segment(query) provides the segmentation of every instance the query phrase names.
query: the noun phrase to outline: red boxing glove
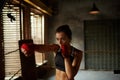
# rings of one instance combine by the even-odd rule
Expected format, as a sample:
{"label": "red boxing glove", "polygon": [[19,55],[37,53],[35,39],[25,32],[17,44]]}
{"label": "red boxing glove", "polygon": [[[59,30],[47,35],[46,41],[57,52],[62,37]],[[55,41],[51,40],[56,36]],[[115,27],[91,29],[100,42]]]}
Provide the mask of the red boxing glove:
{"label": "red boxing glove", "polygon": [[69,57],[68,46],[66,45],[61,45],[62,53],[63,57]]}

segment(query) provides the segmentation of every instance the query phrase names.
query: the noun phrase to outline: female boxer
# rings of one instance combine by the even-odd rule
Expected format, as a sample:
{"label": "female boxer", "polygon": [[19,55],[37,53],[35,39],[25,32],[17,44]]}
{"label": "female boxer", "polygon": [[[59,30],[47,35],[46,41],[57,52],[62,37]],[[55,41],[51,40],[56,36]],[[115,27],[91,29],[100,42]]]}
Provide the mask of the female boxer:
{"label": "female boxer", "polygon": [[30,56],[29,51],[34,50],[40,52],[48,52],[52,51],[55,52],[55,57],[56,73],[56,79],[54,80],[74,80],[74,78],[77,73],[79,69],[82,57],[82,51],[77,49],[70,44],[72,39],[72,33],[68,25],[63,25],[59,27],[56,30],[56,39],[58,43],[59,44],[51,44],[53,45],[45,44],[31,44],[33,45],[26,44],[22,45],[21,48],[22,52],[27,56]]}

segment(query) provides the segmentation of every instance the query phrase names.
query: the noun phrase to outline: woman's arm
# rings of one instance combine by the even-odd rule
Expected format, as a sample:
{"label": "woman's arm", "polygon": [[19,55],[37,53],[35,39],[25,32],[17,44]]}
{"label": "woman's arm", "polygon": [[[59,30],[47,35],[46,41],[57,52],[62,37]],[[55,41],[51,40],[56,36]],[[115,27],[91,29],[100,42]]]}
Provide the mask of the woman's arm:
{"label": "woman's arm", "polygon": [[75,75],[76,75],[79,69],[82,57],[82,52],[80,51],[78,52],[76,52],[75,55],[73,62],[71,64],[70,58],[64,58],[65,62],[66,76],[67,74],[68,80],[74,80]]}
{"label": "woman's arm", "polygon": [[35,51],[42,53],[47,52],[55,52],[59,49],[59,45],[55,44],[23,44],[21,47],[21,51],[23,52],[25,56],[29,56]]}
{"label": "woman's arm", "polygon": [[74,68],[74,77],[76,75],[79,69],[81,62],[82,58],[83,54],[82,56],[83,52],[81,50],[77,55],[76,53],[76,57],[73,61],[72,65]]}
{"label": "woman's arm", "polygon": [[43,52],[56,52],[59,48],[60,47],[56,44],[34,44],[34,50],[42,53]]}

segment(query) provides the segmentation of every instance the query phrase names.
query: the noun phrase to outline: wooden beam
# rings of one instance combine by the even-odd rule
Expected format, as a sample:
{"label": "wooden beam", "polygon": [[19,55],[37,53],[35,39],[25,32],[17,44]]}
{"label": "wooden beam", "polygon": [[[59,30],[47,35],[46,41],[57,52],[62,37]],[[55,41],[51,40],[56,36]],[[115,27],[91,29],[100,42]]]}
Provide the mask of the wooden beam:
{"label": "wooden beam", "polygon": [[31,5],[37,9],[43,12],[44,13],[45,13],[51,16],[52,14],[52,10],[49,8],[39,0],[40,1],[36,0],[25,0],[23,1]]}
{"label": "wooden beam", "polygon": [[[21,2],[23,3],[20,3],[20,1],[21,0],[12,0],[13,5],[14,4],[21,4],[21,6],[26,6],[27,3],[29,5],[31,6],[32,9],[32,7],[39,11],[48,15],[51,16],[53,11],[52,10],[51,8],[47,7],[44,3],[39,0],[22,0]],[[26,3],[26,4],[25,4],[25,3]]]}

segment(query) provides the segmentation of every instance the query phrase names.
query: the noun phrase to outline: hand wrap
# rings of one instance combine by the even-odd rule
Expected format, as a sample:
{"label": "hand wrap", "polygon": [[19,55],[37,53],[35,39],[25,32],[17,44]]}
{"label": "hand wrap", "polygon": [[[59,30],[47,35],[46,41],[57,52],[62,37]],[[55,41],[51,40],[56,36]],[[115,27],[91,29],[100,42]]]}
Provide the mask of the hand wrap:
{"label": "hand wrap", "polygon": [[28,56],[32,54],[34,50],[34,48],[33,44],[31,44],[23,43],[21,46],[21,51],[25,54],[23,55]]}
{"label": "hand wrap", "polygon": [[69,57],[68,45],[67,47],[67,45],[63,45],[61,46],[62,52],[63,57]]}

